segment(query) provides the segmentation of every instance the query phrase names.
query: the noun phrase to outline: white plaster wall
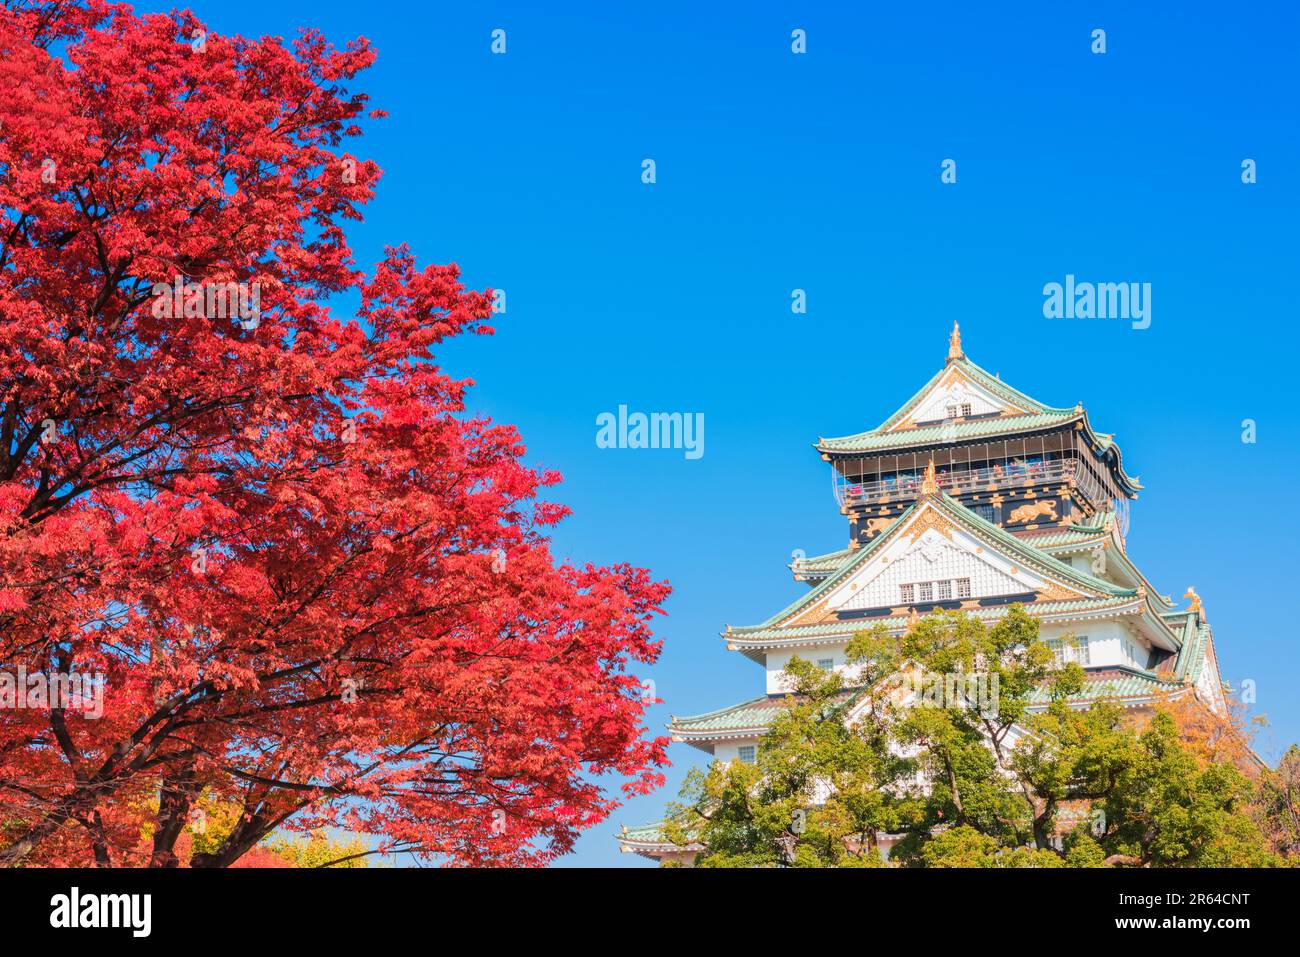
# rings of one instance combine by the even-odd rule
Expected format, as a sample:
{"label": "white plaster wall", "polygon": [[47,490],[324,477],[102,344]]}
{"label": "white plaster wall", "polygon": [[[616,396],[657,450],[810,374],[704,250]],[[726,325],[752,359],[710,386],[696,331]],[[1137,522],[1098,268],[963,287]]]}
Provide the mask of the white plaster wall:
{"label": "white plaster wall", "polygon": [[766,657],[767,668],[766,689],[768,694],[782,693],[791,690],[786,681],[783,671],[795,655],[816,665],[820,659],[833,659],[833,670],[841,674],[847,683],[851,683],[856,675],[857,668],[848,666],[845,655],[847,641],[812,647],[806,647],[795,650],[780,650],[769,653]]}
{"label": "white plaster wall", "polygon": [[838,588],[827,603],[830,608],[857,609],[895,606],[901,604],[900,584],[964,578],[971,580],[972,599],[1022,593],[1037,590],[1045,584],[1042,578],[1017,565],[1000,553],[984,548],[978,540],[959,529],[954,529],[951,539],[930,528],[914,542],[907,536],[900,536],[886,547],[885,553],[872,559],[867,566]]}
{"label": "white plaster wall", "polygon": [[920,402],[912,416],[915,422],[923,422],[946,418],[948,405],[971,404],[971,415],[979,415],[1001,411],[1004,406],[988,392],[963,378],[942,387],[937,387]]}
{"label": "white plaster wall", "polygon": [[725,762],[739,759],[739,747],[746,745],[758,746],[758,738],[746,738],[744,739],[730,739],[726,741],[715,743],[714,748],[714,759]]}
{"label": "white plaster wall", "polygon": [[[1121,622],[1111,620],[1060,625],[1044,624],[1039,632],[1043,640],[1063,638],[1067,635],[1086,636],[1089,640],[1089,668],[1110,667],[1124,665],[1145,667],[1151,651],[1131,635]],[[851,685],[857,676],[858,668],[847,664],[845,657],[846,641],[790,650],[776,650],[767,655],[766,691],[769,695],[791,691],[782,672],[794,655],[815,663],[820,659],[831,658],[834,662],[834,669],[843,676],[847,685]],[[1124,642],[1127,638],[1138,652],[1138,661],[1133,661],[1125,651]]]}
{"label": "white plaster wall", "polygon": [[[1149,656],[1149,649],[1134,638],[1121,622],[1113,621],[1079,622],[1068,626],[1044,625],[1039,632],[1043,640],[1064,638],[1067,634],[1079,637],[1086,636],[1089,640],[1089,668],[1123,666],[1145,667]],[[1137,650],[1137,661],[1133,660],[1125,649],[1125,638],[1129,641],[1133,649]]]}
{"label": "white plaster wall", "polygon": [[1211,642],[1207,646],[1205,651],[1206,659],[1197,683],[1197,695],[1213,710],[1217,713],[1223,713],[1226,709],[1222,691],[1222,680],[1220,675],[1216,656]]}

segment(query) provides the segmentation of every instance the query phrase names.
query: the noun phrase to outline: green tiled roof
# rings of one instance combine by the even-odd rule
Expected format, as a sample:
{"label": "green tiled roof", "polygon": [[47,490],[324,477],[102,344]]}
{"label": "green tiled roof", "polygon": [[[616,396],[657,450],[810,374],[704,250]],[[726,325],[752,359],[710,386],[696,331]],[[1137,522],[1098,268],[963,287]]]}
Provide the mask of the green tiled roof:
{"label": "green tiled roof", "polygon": [[[771,696],[749,701],[695,717],[674,719],[669,726],[669,731],[701,737],[733,735],[738,731],[752,732],[756,737],[765,732],[775,718],[786,706],[789,696]],[[1155,699],[1165,694],[1190,690],[1190,682],[1160,678],[1155,673],[1120,666],[1102,669],[1089,674],[1081,693],[1068,699],[1072,703],[1092,703],[1108,699],[1145,701]],[[1030,694],[1029,703],[1032,708],[1046,706],[1050,701],[1048,689],[1041,685]],[[838,701],[841,706],[859,695],[862,688],[844,692]]]}
{"label": "green tiled roof", "polygon": [[857,549],[846,548],[828,554],[806,558],[790,563],[789,568],[798,575],[815,576],[832,572],[855,554]]}
{"label": "green tiled roof", "polygon": [[1038,550],[1029,543],[977,515],[943,492],[937,496],[937,501],[955,519],[963,522],[974,531],[1001,543],[1017,553],[1028,562],[1036,562],[1058,577],[1062,577],[1087,589],[1113,595],[1135,595],[1137,590],[1120,588],[1112,583],[1080,571],[1069,564]]}
{"label": "green tiled roof", "polygon": [[[865,453],[952,443],[961,440],[1044,430],[1064,425],[1078,419],[1082,424],[1084,432],[1102,453],[1114,450],[1114,466],[1120,480],[1133,494],[1141,489],[1140,481],[1124,472],[1120,451],[1111,434],[1095,432],[1081,409],[1050,407],[1014,389],[963,356],[949,362],[897,411],[877,428],[847,436],[819,439],[816,448],[823,453],[834,455]],[[1026,413],[928,425],[921,428],[887,431],[906,419],[922,398],[940,379],[953,364],[976,384]]]}
{"label": "green tiled roof", "polygon": [[1052,408],[1013,388],[963,356],[947,363],[901,407],[873,432],[893,427],[905,419],[924,396],[946,373],[950,365],[954,365],[969,378],[999,398],[1030,413],[1062,412],[1067,410]]}
{"label": "green tiled roof", "polygon": [[1061,526],[1044,532],[1019,536],[1021,540],[1039,549],[1050,549],[1065,548],[1107,537],[1109,533],[1104,524],[1107,516],[1106,512],[1098,512],[1082,522]]}
{"label": "green tiled roof", "polygon": [[1175,664],[1175,675],[1193,684],[1199,680],[1202,672],[1211,635],[1211,627],[1197,616],[1189,616],[1186,621],[1184,634],[1188,636]]}
{"label": "green tiled roof", "polygon": [[678,847],[671,842],[665,832],[666,821],[632,827],[623,826],[620,831],[618,838],[624,850],[638,853],[653,858],[656,854],[674,850],[700,850],[702,846],[694,842],[694,835],[687,833],[687,839],[693,842],[683,847]]}
{"label": "green tiled roof", "polygon": [[[690,735],[721,733],[733,735],[749,731],[761,733],[786,706],[788,695],[766,695],[743,703],[700,715],[687,717],[673,717],[667,728],[675,734]],[[835,707],[842,704],[852,696],[852,692],[845,691],[834,700]]]}
{"label": "green tiled roof", "polygon": [[733,732],[765,728],[775,714],[783,707],[782,698],[764,696],[701,715],[682,717],[673,716],[668,726],[669,730],[675,733],[688,734],[706,732]]}
{"label": "green tiled roof", "polygon": [[[1188,690],[1189,686],[1182,682],[1163,679],[1150,672],[1121,667],[1107,669],[1090,675],[1080,694],[1069,698],[1070,703],[1092,703],[1108,699],[1148,701],[1175,692]],[[1039,686],[1031,694],[1029,700],[1030,706],[1045,706],[1051,701],[1047,688]]]}
{"label": "green tiled roof", "polygon": [[775,627],[805,607],[809,607],[839,585],[854,570],[864,564],[925,501],[933,502],[948,517],[984,541],[1053,577],[1100,596],[1134,596],[1135,589],[1126,589],[1078,570],[982,518],[942,491],[911,504],[887,529],[861,548],[854,550],[856,554],[818,585],[761,624],[732,630],[741,632]]}
{"label": "green tiled roof", "polygon": [[[743,642],[785,641],[821,638],[836,639],[882,624],[891,630],[905,627],[911,619],[903,614],[888,617],[865,619],[850,619],[806,626],[780,627],[762,625],[734,628],[722,636],[728,640]],[[1024,606],[1026,613],[1036,617],[1043,617],[1101,611],[1140,605],[1136,595],[1118,595],[1108,597],[1036,602]],[[1004,615],[1010,606],[1000,605],[966,609],[965,613],[977,619],[985,620],[996,619]]]}
{"label": "green tiled roof", "polygon": [[629,842],[653,844],[668,843],[663,833],[663,821],[649,824],[631,827],[624,827],[620,834],[620,839]]}
{"label": "green tiled roof", "polygon": [[850,453],[880,451],[898,448],[955,442],[963,439],[992,436],[1038,430],[1068,423],[1081,415],[1073,410],[1017,416],[1001,416],[955,423],[944,423],[893,432],[881,432],[874,430],[846,437],[823,439],[817,445],[819,450],[831,453]]}

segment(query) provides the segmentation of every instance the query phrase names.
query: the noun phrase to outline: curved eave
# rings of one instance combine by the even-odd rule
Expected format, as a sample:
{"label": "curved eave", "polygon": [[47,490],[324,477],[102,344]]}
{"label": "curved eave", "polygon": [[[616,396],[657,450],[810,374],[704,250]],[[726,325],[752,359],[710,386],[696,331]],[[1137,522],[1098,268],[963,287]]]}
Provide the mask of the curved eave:
{"label": "curved eave", "polygon": [[1128,575],[1144,589],[1157,613],[1163,616],[1173,607],[1173,600],[1156,589],[1144,574],[1128,556],[1122,548],[1114,549],[1115,559],[1124,569]]}
{"label": "curved eave", "polygon": [[[1184,677],[1166,677],[1149,670],[1120,665],[1090,670],[1081,692],[1064,700],[1072,707],[1085,708],[1102,701],[1112,701],[1127,707],[1141,707],[1195,693],[1195,681]],[[787,705],[785,698],[773,699],[779,705],[769,710],[761,726],[749,730],[745,736],[753,738],[761,737]],[[865,694],[870,694],[867,688],[848,689],[840,701],[833,706],[833,712],[851,711]],[[1035,688],[1026,704],[1031,710],[1040,711],[1050,706],[1051,700],[1045,685]],[[628,831],[627,839],[649,843],[662,835],[651,831],[652,825]],[[743,708],[747,703],[742,703],[734,708]]]}
{"label": "curved eave", "polygon": [[1060,538],[1067,533],[1046,534],[1039,536],[1022,535],[1022,540],[1033,547],[1053,557],[1089,552],[1110,539],[1110,532],[1077,532],[1074,537],[1061,541],[1040,543],[1037,539],[1045,539]]}
{"label": "curved eave", "polygon": [[[674,741],[687,743],[700,748],[703,743],[755,737],[761,735],[768,725],[764,719],[771,711],[778,710],[774,696],[764,695],[746,701],[697,715],[687,716],[672,716],[666,726]],[[740,719],[727,724],[729,715],[739,715]]]}
{"label": "curved eave", "polygon": [[[735,628],[722,634],[730,649],[745,652],[758,652],[836,643],[848,640],[855,634],[882,623],[893,634],[902,634],[911,624],[910,615],[898,614],[880,618],[848,620],[792,627],[754,626]],[[1021,606],[1032,616],[1053,623],[1078,620],[1097,620],[1123,617],[1144,613],[1150,607],[1145,595],[1132,595],[1106,599],[1085,599],[1031,603]],[[995,620],[1006,614],[1012,605],[1000,605],[961,609],[976,618]]]}
{"label": "curved eave", "polygon": [[657,860],[659,857],[674,853],[692,852],[697,853],[704,850],[704,845],[694,843],[683,847],[666,843],[654,844],[642,844],[635,842],[624,841],[620,838],[620,850],[625,853],[634,853],[651,860]]}
{"label": "curved eave", "polygon": [[1098,433],[1092,427],[1085,409],[1080,416],[1085,435],[1097,454],[1110,465],[1113,473],[1130,498],[1136,498],[1143,486],[1137,477],[1129,475],[1124,469],[1122,461],[1122,453],[1118,444],[1111,435]]}
{"label": "curved eave", "polygon": [[[1049,409],[1041,413],[968,420],[958,423],[956,436],[943,423],[895,432],[882,432],[875,430],[837,438],[821,438],[813,447],[829,459],[857,457],[863,455],[925,450],[967,441],[979,441],[1011,435],[1031,435],[1059,430],[1077,420],[1078,414],[1072,409]],[[866,447],[860,443],[888,437],[888,444]]]}
{"label": "curved eave", "polygon": [[[968,426],[988,424],[988,428],[954,434],[945,424],[931,425],[918,429],[888,433],[875,430],[844,437],[820,440],[812,446],[828,461],[880,454],[918,452],[965,442],[980,442],[1010,436],[1031,436],[1059,431],[1074,425],[1081,425],[1085,438],[1098,457],[1109,466],[1121,487],[1130,498],[1136,498],[1143,486],[1138,478],[1130,475],[1124,470],[1121,449],[1110,435],[1096,432],[1089,422],[1087,412],[1070,409],[1049,409],[1044,412],[1021,416],[1010,416],[963,422],[955,428],[960,430]],[[867,448],[861,444],[870,439],[878,439],[888,435],[889,443]]]}
{"label": "curved eave", "polygon": [[787,564],[796,581],[805,581],[823,578],[833,573],[856,554],[856,549],[846,548],[835,552],[795,561]]}
{"label": "curved eave", "polygon": [[679,846],[662,838],[662,823],[632,828],[623,827],[617,837],[622,853],[634,853],[647,858],[652,859],[671,854],[697,852],[704,850],[704,845],[694,841],[685,845]]}
{"label": "curved eave", "polygon": [[767,724],[757,724],[747,727],[742,727],[722,729],[703,729],[681,726],[670,722],[666,727],[670,732],[674,741],[688,743],[692,743],[700,741],[719,741],[742,738],[748,738],[762,734]]}
{"label": "curved eave", "polygon": [[[1171,684],[1167,688],[1127,695],[1106,695],[1091,697],[1065,699],[1071,709],[1085,710],[1102,702],[1112,702],[1126,709],[1147,707],[1164,702],[1177,700],[1195,693],[1195,686],[1188,684]],[[1026,705],[1025,710],[1029,713],[1041,713],[1051,706],[1049,702],[1038,701]]]}
{"label": "curved eave", "polygon": [[888,528],[855,551],[855,555],[806,593],[758,625],[746,626],[739,629],[729,626],[723,636],[730,639],[735,634],[769,628],[783,627],[802,611],[828,595],[861,565],[882,548],[925,502],[930,502],[956,524],[962,525],[977,538],[997,550],[1012,549],[1020,560],[1032,566],[1047,580],[1084,596],[1083,600],[1113,600],[1137,595],[1137,590],[1123,588],[1080,571],[1044,552],[1039,551],[1005,530],[979,517],[945,493],[939,492],[935,497],[924,496],[908,506]]}

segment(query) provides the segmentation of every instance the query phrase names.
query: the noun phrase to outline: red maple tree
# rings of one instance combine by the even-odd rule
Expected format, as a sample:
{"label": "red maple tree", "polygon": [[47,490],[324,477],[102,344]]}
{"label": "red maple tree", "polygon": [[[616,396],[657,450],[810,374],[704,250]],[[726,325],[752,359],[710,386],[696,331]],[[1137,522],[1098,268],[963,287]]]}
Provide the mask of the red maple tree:
{"label": "red maple tree", "polygon": [[[333,826],[378,836],[380,849],[469,864],[544,864],[618,804],[600,778],[616,774],[628,793],[660,785],[666,740],[645,737],[642,685],[627,669],[660,653],[648,624],[669,590],[639,567],[574,567],[554,560],[544,534],[567,510],[536,497],[559,476],[525,467],[517,431],[465,413],[466,387],[434,365],[431,349],[454,334],[489,332],[490,294],[465,290],[455,266],[419,267],[406,247],[390,248],[371,274],[356,269],[342,227],[371,196],[380,169],[339,149],[358,130],[368,99],[346,86],[375,56],[363,38],[339,50],[308,30],[295,43],[215,35],[188,12],[138,17],[122,4],[2,1],[0,17],[0,670],[103,677],[102,716],[80,701],[0,709],[0,864],[176,866],[178,840],[199,801],[235,802],[238,819],[214,848],[192,855],[193,866],[231,866],[276,829]],[[359,303],[354,318],[339,319],[328,300],[346,293]]]}

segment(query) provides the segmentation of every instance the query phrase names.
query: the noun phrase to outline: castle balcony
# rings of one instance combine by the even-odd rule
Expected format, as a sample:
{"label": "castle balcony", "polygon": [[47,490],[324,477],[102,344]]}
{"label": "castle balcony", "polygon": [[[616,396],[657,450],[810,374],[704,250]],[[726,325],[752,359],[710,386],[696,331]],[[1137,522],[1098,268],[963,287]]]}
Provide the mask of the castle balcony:
{"label": "castle balcony", "polygon": [[[1084,463],[1073,457],[1030,457],[1026,459],[1011,459],[977,467],[956,463],[949,466],[936,465],[936,482],[942,490],[955,497],[970,493],[1003,491],[1065,482],[1078,488],[1093,503],[1107,502],[1113,495]],[[837,470],[833,470],[835,497],[841,507],[911,500],[919,496],[924,473],[923,467],[899,470],[866,480],[852,481]]]}

